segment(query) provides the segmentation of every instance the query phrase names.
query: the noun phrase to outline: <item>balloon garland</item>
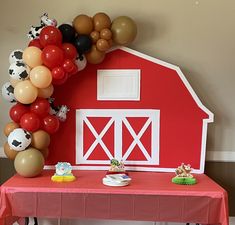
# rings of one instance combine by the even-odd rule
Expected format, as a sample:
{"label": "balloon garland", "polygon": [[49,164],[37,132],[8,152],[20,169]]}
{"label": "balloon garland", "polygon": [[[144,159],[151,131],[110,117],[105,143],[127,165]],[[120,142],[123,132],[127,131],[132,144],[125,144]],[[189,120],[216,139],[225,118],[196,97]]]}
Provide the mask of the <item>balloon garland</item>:
{"label": "balloon garland", "polygon": [[4,130],[7,140],[4,146],[4,152],[9,159],[14,160],[14,165],[18,174],[25,177],[33,177],[39,175],[42,171],[44,166],[44,162],[47,157],[49,152],[48,147],[50,143],[50,135],[54,134],[59,128],[61,122],[66,121],[66,115],[69,110],[67,106],[54,106],[52,96],[55,85],[61,85],[66,82],[69,77],[74,76],[86,67],[87,63],[92,64],[100,64],[105,58],[106,51],[110,49],[114,44],[122,45],[126,45],[130,43],[135,39],[137,32],[137,28],[135,23],[130,17],[124,16],[118,17],[112,21],[108,15],[100,11],[92,17],[83,14],[76,16],[71,24],[65,23],[57,26],[57,21],[48,17],[48,13],[44,13],[40,18],[40,26],[32,26],[27,35],[30,40],[28,47],[23,50],[19,49],[12,51],[9,57],[9,61],[10,65],[9,69],[10,81],[2,85],[2,95],[4,99],[11,103],[16,103],[10,108],[9,115],[12,121],[6,124]]}

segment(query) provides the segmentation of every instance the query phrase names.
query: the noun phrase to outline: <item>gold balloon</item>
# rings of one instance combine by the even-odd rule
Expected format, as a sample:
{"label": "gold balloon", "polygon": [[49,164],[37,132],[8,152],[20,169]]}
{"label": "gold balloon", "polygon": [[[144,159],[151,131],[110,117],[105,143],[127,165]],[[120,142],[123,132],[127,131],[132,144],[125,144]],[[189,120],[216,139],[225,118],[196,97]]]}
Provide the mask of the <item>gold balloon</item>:
{"label": "gold balloon", "polygon": [[14,160],[16,156],[19,152],[20,151],[16,151],[12,149],[11,149],[8,143],[9,142],[5,142],[4,147],[4,152],[7,157],[11,160]]}
{"label": "gold balloon", "polygon": [[16,172],[20,175],[24,177],[34,177],[38,175],[42,172],[44,165],[44,158],[41,152],[38,150],[34,148],[29,148],[27,149],[19,152],[16,157],[14,161],[14,164]]}
{"label": "gold balloon", "polygon": [[38,89],[38,97],[47,98],[49,98],[53,93],[54,92],[54,88],[52,84],[50,85],[46,88],[42,88]]}
{"label": "gold balloon", "polygon": [[104,39],[99,39],[96,44],[97,49],[100,51],[107,51],[109,48],[110,47],[108,41]]}
{"label": "gold balloon", "polygon": [[105,52],[102,52],[97,49],[96,45],[93,45],[91,49],[88,53],[85,54],[87,61],[92,64],[98,64],[102,62],[104,60],[105,56]]}
{"label": "gold balloon", "polygon": [[42,61],[41,57],[42,51],[38,48],[33,46],[29,46],[31,47],[28,47],[24,50],[23,55],[23,60],[29,67],[33,68],[37,66],[42,65],[43,62]]}
{"label": "gold balloon", "polygon": [[43,149],[40,149],[40,151],[42,154],[45,160],[48,158],[49,153],[49,149],[47,148]]}
{"label": "gold balloon", "polygon": [[90,34],[90,36],[92,40],[93,43],[96,43],[100,37],[100,33],[97,31],[92,31]]}
{"label": "gold balloon", "polygon": [[30,71],[30,79],[32,83],[35,87],[42,88],[46,88],[51,84],[52,78],[51,72],[47,67],[43,66],[38,66],[34,68]]}
{"label": "gold balloon", "polygon": [[108,15],[104,13],[98,13],[94,15],[93,18],[94,29],[97,31],[100,31],[105,28],[110,28],[111,24],[111,21]]}
{"label": "gold balloon", "polygon": [[32,147],[37,148],[35,149],[40,149],[40,150],[48,147],[50,143],[50,135],[46,132],[42,130],[38,130],[38,131],[32,133],[31,136],[32,140],[31,143]]}
{"label": "gold balloon", "polygon": [[107,40],[111,39],[112,37],[112,33],[110,29],[106,28],[104,30],[103,28],[100,32],[100,38]]}
{"label": "gold balloon", "polygon": [[92,32],[93,28],[93,24],[92,20],[89,16],[81,14],[74,18],[73,22],[73,26],[77,33],[82,34],[88,35]]}
{"label": "gold balloon", "polygon": [[113,41],[117,44],[122,45],[126,45],[132,42],[135,38],[137,34],[137,27],[134,21],[130,18],[126,16],[121,16],[112,21],[111,29],[113,36]]}
{"label": "gold balloon", "polygon": [[14,122],[10,122],[6,124],[4,128],[4,133],[7,137],[14,129],[19,128],[19,125],[16,123]]}
{"label": "gold balloon", "polygon": [[35,101],[38,95],[38,89],[32,84],[30,80],[24,80],[26,81],[22,81],[17,84],[14,89],[14,95],[15,97],[20,103],[25,104],[30,104]]}

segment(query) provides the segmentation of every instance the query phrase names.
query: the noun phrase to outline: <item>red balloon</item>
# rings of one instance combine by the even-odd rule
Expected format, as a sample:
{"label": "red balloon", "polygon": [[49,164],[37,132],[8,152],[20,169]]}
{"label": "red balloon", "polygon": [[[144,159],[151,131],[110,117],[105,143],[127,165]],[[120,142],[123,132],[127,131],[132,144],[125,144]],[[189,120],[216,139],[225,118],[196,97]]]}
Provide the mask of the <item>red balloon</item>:
{"label": "red balloon", "polygon": [[68,74],[69,76],[69,77],[76,74],[77,72],[78,74],[78,67],[75,63],[74,66],[74,67],[72,71]]}
{"label": "red balloon", "polygon": [[62,64],[64,70],[68,73],[71,73],[72,72],[74,68],[74,64],[72,60],[71,59],[67,59],[63,62],[63,66]]}
{"label": "red balloon", "polygon": [[33,112],[29,112],[25,114],[21,117],[20,122],[20,126],[24,129],[30,132],[34,132],[38,130],[40,127],[40,120],[37,114]]}
{"label": "red balloon", "polygon": [[44,117],[49,114],[50,109],[50,105],[48,101],[44,98],[37,98],[30,106],[31,113],[32,112],[36,114],[40,117]]}
{"label": "red balloon", "polygon": [[52,115],[50,115],[46,116],[43,120],[43,124],[42,125],[43,130],[50,134],[52,134],[56,132],[59,128],[60,123],[57,117]]}
{"label": "red balloon", "polygon": [[52,69],[59,66],[63,63],[64,59],[64,54],[63,50],[58,47],[54,45],[48,45],[43,49],[41,57],[42,57],[43,64],[47,66],[48,68]]}
{"label": "red balloon", "polygon": [[28,45],[28,47],[33,46],[38,48],[42,50],[43,48],[43,46],[41,44],[39,39],[34,39],[30,41]]}
{"label": "red balloon", "polygon": [[64,77],[61,79],[53,79],[52,82],[53,85],[61,85],[65,83],[67,81],[68,77],[68,73],[65,73]]}
{"label": "red balloon", "polygon": [[62,43],[62,35],[59,29],[53,26],[47,26],[43,28],[40,33],[39,38],[41,45],[44,47],[48,45],[55,45],[60,46]]}
{"label": "red balloon", "polygon": [[62,44],[62,48],[63,50],[65,55],[65,59],[68,59],[75,60],[77,56],[77,51],[75,47],[75,46],[70,43],[64,43]]}
{"label": "red balloon", "polygon": [[63,79],[65,75],[65,72],[63,68],[61,67],[57,67],[53,68],[51,72],[53,79],[57,79],[55,80],[59,79]]}
{"label": "red balloon", "polygon": [[9,112],[10,117],[14,122],[19,123],[21,118],[25,113],[29,112],[29,107],[20,103],[18,103],[13,106],[11,108]]}

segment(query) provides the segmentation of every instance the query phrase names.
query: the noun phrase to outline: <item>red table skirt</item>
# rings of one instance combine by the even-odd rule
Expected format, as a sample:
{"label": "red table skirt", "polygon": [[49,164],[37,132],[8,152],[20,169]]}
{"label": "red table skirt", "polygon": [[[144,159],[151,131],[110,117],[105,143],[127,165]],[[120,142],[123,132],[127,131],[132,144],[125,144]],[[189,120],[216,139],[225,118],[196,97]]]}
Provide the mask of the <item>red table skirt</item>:
{"label": "red table skirt", "polygon": [[87,218],[128,220],[151,221],[186,222],[208,224],[217,224],[228,225],[228,204],[226,191],[204,174],[196,175],[198,182],[196,185],[178,185],[171,183],[171,178],[175,175],[171,173],[135,172],[129,173],[132,178],[131,185],[124,187],[107,187],[102,184],[102,179],[105,174],[105,171],[77,171],[73,173],[78,177],[76,181],[69,183],[55,183],[49,180],[53,173],[53,171],[44,171],[42,176],[34,178],[23,178],[17,175],[13,177],[1,186],[0,211],[1,224],[9,224],[13,221],[15,217],[24,217],[28,216],[35,217],[60,218]]}

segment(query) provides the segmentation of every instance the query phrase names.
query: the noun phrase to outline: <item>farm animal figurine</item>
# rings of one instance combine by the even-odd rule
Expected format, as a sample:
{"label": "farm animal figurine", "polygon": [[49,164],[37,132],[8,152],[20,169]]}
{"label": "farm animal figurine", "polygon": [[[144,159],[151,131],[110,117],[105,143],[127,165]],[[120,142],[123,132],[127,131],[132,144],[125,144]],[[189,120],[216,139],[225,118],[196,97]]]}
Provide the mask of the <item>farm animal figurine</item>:
{"label": "farm animal figurine", "polygon": [[66,105],[56,106],[54,104],[54,100],[56,99],[52,98],[49,98],[48,101],[50,105],[50,113],[51,115],[55,115],[59,120],[63,122],[65,121],[67,117],[67,113],[69,110],[69,109]]}
{"label": "farm animal figurine", "polygon": [[66,120],[67,116],[66,117],[68,110],[69,112],[69,108],[65,105],[61,105],[58,112],[57,111],[56,116],[60,121],[64,122]]}
{"label": "farm animal figurine", "polygon": [[39,38],[40,33],[42,29],[46,26],[57,26],[57,21],[54,19],[52,19],[48,18],[48,14],[46,13],[44,13],[40,18],[40,25],[38,26],[31,26],[30,30],[27,35],[30,40],[36,39]]}
{"label": "farm animal figurine", "polygon": [[112,159],[111,161],[111,165],[109,171],[116,172],[125,172],[125,169],[124,164],[122,160],[120,162],[116,159]]}
{"label": "farm animal figurine", "polygon": [[185,165],[183,162],[176,170],[175,172],[178,178],[179,177],[193,177],[193,175],[191,174],[192,168],[191,170],[191,165],[187,164],[189,165]]}

